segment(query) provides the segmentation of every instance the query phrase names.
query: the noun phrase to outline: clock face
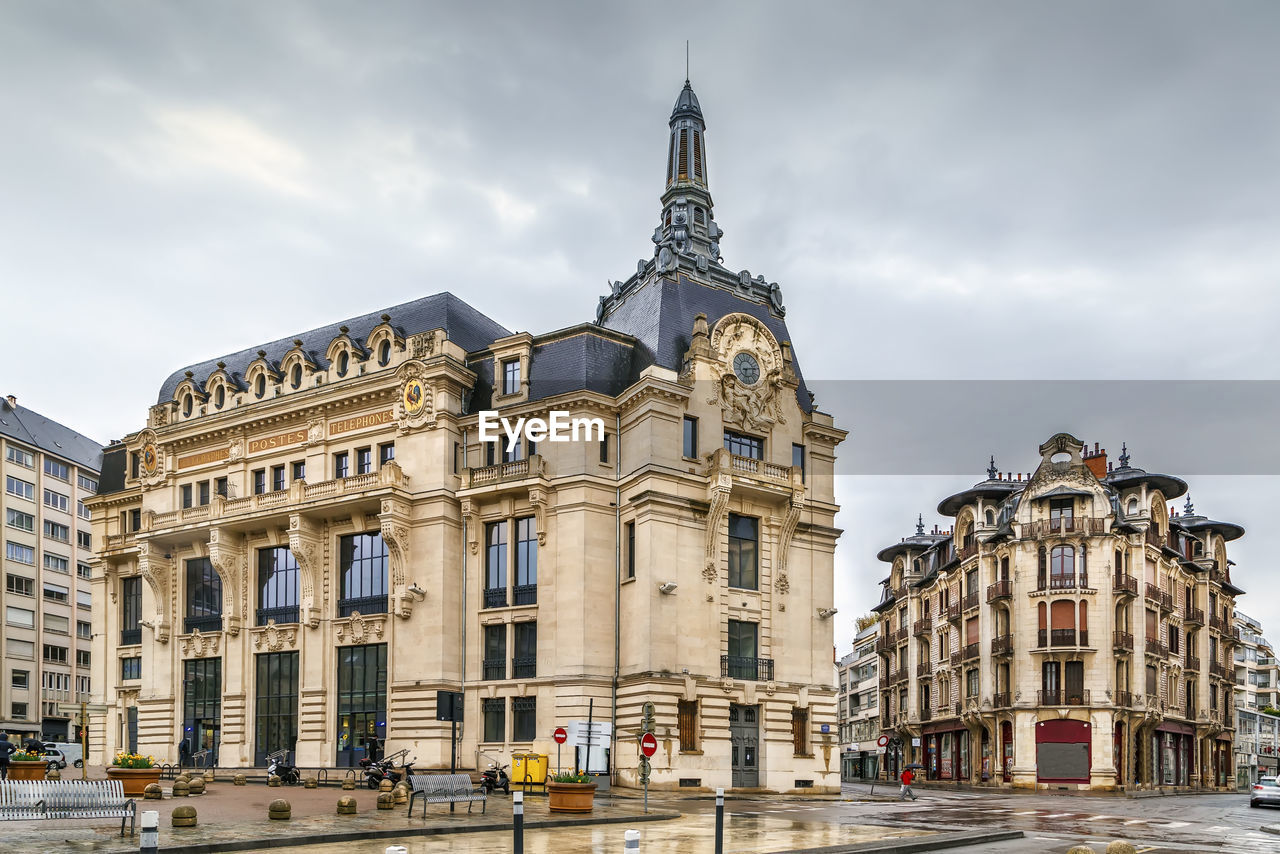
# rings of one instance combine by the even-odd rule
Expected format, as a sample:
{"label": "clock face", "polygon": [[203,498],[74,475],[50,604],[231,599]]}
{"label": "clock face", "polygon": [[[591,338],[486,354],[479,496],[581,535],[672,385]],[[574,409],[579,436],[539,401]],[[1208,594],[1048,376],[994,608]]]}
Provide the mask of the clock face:
{"label": "clock face", "polygon": [[760,370],[758,362],[752,354],[745,352],[740,352],[734,357],[733,366],[735,374],[740,381],[747,385],[754,385],[760,377]]}

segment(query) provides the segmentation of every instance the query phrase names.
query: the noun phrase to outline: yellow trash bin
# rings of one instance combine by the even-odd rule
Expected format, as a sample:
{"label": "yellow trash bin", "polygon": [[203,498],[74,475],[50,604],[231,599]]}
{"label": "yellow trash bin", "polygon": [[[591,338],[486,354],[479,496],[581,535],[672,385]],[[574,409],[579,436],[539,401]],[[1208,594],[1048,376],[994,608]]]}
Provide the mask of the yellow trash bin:
{"label": "yellow trash bin", "polygon": [[513,789],[520,789],[536,787],[541,788],[545,785],[549,764],[547,755],[532,753],[513,754],[512,762],[511,781]]}

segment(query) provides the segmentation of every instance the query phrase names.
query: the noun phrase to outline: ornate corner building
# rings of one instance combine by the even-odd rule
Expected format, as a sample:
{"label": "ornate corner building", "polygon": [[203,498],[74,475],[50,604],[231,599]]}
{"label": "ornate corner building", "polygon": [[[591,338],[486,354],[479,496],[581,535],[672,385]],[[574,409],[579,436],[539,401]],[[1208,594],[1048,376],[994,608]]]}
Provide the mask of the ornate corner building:
{"label": "ornate corner building", "polygon": [[[779,286],[722,267],[707,175],[705,121],[687,81],[671,116],[666,187],[652,254],[598,302],[595,320],[544,334],[513,333],[449,293],[438,294],[179,370],[165,382],[143,428],[106,450],[102,494],[92,502],[98,539],[94,650],[108,666],[94,693],[109,709],[94,721],[101,757],[126,747],[174,760],[179,739],[219,766],[254,766],[275,750],[291,749],[302,766],[351,766],[379,739],[387,752],[407,747],[424,767],[448,767],[451,724],[437,720],[436,691],[463,691],[466,704],[458,752],[463,767],[525,750],[554,755],[553,728],[593,715],[616,724],[611,767],[616,784],[636,785],[639,754],[633,743],[646,700],[655,703],[659,751],[652,761],[653,786],[839,791],[832,650],[835,448],[846,434],[814,406],[790,343]],[[480,418],[492,410],[510,423],[561,414],[585,428],[563,443],[533,435],[480,442]]]}
{"label": "ornate corner building", "polygon": [[1112,467],[1096,445],[1092,453],[1070,435],[1058,434],[1040,446],[1041,463],[1026,479],[999,474],[993,461],[986,480],[939,503],[938,513],[956,518],[950,531],[917,532],[878,554],[892,566],[880,605],[881,729],[904,744],[902,755],[887,756],[891,773],[905,762],[920,762],[929,779],[1024,788],[1101,789],[1167,787],[1233,787],[1234,676],[1231,650],[1241,639],[1232,621],[1240,589],[1232,583],[1226,544],[1244,534],[1240,526],[1195,515],[1189,497],[1180,516],[1169,503],[1188,492],[1184,480],[1132,467],[1126,451]]}

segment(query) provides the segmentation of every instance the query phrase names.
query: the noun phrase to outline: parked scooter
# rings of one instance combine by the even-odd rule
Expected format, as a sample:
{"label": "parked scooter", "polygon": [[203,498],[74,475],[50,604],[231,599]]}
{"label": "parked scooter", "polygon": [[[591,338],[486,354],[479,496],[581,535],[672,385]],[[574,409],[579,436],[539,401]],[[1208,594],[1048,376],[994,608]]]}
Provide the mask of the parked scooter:
{"label": "parked scooter", "polygon": [[[383,779],[390,780],[393,785],[399,782],[402,778],[413,774],[413,764],[417,759],[403,759],[407,754],[407,749],[380,760],[371,760],[367,757],[360,760],[359,764],[364,768],[364,772],[366,784],[369,789],[378,789]],[[394,761],[402,758],[404,762],[400,769],[395,768]]]}
{"label": "parked scooter", "polygon": [[279,751],[268,756],[268,777],[273,775],[278,777],[283,785],[294,785],[300,782],[300,771],[288,762],[288,751]]}
{"label": "parked scooter", "polygon": [[491,794],[499,788],[509,795],[511,790],[510,780],[506,770],[508,766],[491,762],[487,769],[483,771],[480,786],[484,794]]}

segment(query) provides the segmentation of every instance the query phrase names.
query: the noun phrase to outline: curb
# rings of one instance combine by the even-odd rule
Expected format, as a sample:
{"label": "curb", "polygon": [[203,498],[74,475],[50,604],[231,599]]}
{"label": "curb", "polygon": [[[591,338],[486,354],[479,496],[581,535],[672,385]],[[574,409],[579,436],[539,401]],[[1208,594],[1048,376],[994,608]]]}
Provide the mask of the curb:
{"label": "curb", "polygon": [[992,843],[1025,838],[1025,833],[1019,829],[1008,831],[942,833],[914,838],[814,848],[788,850],[777,854],[910,854]]}
{"label": "curb", "polygon": [[1259,827],[1260,831],[1275,835],[1280,835],[1280,825],[1263,825]]}
{"label": "curb", "polygon": [[[254,851],[376,839],[390,839],[496,831],[511,831],[512,823],[490,821],[481,824],[462,826],[384,828],[372,828],[359,831],[330,832],[326,833],[312,832],[289,836],[181,845],[165,845],[162,850],[167,854],[217,854],[221,852]],[[579,826],[588,826],[669,820],[681,817],[681,813],[674,811],[652,810],[647,814],[606,817],[594,820],[555,819],[537,820],[525,820],[524,830]]]}

